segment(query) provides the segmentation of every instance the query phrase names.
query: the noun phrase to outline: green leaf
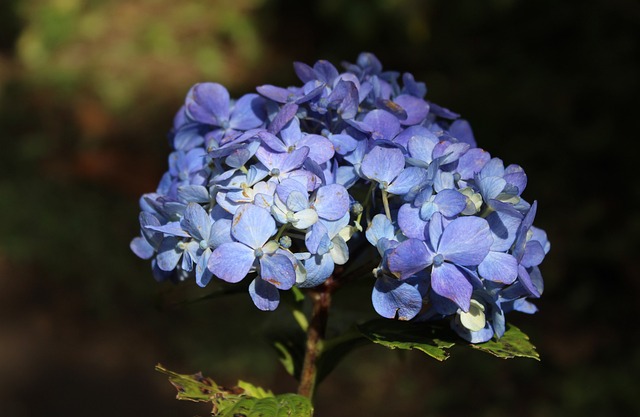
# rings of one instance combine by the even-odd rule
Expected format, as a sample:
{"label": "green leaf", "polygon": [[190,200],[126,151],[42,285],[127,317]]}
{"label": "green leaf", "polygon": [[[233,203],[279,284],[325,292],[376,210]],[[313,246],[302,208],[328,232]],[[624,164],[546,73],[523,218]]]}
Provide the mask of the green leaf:
{"label": "green leaf", "polygon": [[275,396],[272,392],[243,381],[239,381],[238,386],[228,389],[218,385],[211,378],[205,377],[199,372],[191,375],[180,374],[170,371],[158,364],[156,370],[169,376],[169,381],[178,390],[177,398],[181,400],[187,400],[199,402],[211,402],[213,406],[212,415],[222,417],[311,417],[313,413],[313,406],[308,398],[295,394],[284,394]]}
{"label": "green leaf", "polygon": [[308,398],[295,394],[284,394],[276,396],[261,399],[251,398],[243,398],[231,407],[224,410],[217,415],[220,417],[286,417],[311,417],[313,414],[313,408]]}
{"label": "green leaf", "polygon": [[421,323],[384,319],[375,319],[358,326],[358,330],[366,337],[373,342],[392,349],[398,348],[407,350],[416,349],[440,361],[444,361],[449,357],[449,353],[445,350],[455,345],[455,341],[447,331],[430,323],[419,322]]}
{"label": "green leaf", "polygon": [[497,340],[493,340],[480,344],[472,344],[471,346],[476,349],[489,353],[497,357],[507,359],[517,357],[522,357],[531,358],[539,361],[540,357],[536,350],[535,346],[529,341],[529,337],[519,329],[512,325],[507,325],[507,329],[504,336]]}

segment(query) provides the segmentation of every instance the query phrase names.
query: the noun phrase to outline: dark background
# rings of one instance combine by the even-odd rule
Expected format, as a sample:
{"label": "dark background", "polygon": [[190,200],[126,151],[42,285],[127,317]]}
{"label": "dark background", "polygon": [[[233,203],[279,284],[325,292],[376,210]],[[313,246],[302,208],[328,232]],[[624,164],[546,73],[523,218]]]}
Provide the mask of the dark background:
{"label": "dark background", "polygon": [[[454,350],[451,359],[441,364],[417,352],[397,353],[374,345],[352,353],[319,388],[316,410],[318,416],[401,415],[440,416],[628,416],[640,414],[638,303],[640,276],[637,265],[640,191],[637,181],[640,3],[631,0],[539,1],[510,0],[472,1],[365,0],[341,1],[232,0],[227,1],[113,0],[3,0],[0,4],[0,416],[206,416],[209,406],[174,401],[175,390],[152,367],[158,362],[183,374],[200,370],[229,386],[241,378],[285,393],[296,388],[262,334],[290,320],[284,309],[272,314],[259,313],[245,294],[175,307],[174,303],[206,294],[192,283],[176,287],[155,284],[147,262],[137,259],[127,247],[137,232],[138,196],[154,189],[167,164],[166,132],[189,87],[197,81],[220,81],[237,97],[262,84],[297,85],[291,62],[354,61],[361,50],[375,53],[387,69],[411,72],[429,88],[427,98],[462,114],[471,122],[479,145],[505,161],[522,165],[530,178],[525,198],[540,202],[536,224],[548,232],[553,248],[541,267],[547,285],[536,316],[513,314],[508,318],[529,334],[543,361],[520,359],[505,361],[465,349]],[[372,282],[364,282],[355,291],[336,295],[337,318],[353,315],[352,304],[373,316],[369,298]]]}

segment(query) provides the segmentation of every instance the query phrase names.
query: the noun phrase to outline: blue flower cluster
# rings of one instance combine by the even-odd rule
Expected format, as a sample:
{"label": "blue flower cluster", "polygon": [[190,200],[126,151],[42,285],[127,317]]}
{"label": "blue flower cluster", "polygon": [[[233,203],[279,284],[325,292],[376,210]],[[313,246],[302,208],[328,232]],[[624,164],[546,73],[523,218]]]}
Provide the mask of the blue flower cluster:
{"label": "blue flower cluster", "polygon": [[526,202],[521,196],[528,180],[520,165],[507,165],[477,146],[469,124],[457,114],[425,99],[426,86],[410,74],[384,71],[376,56],[362,52],[355,64],[345,63],[344,73],[325,60],[311,66],[297,62],[293,68],[303,85],[285,88],[266,84],[234,101],[223,85],[203,82],[192,87],[174,121],[168,168],[155,193],[145,194],[140,201],[141,235],[131,242],[132,251],[141,258],[151,259],[155,279],[181,280],[193,275],[198,285],[206,286],[213,277],[234,284],[251,274],[250,295],[257,308],[271,311],[278,306],[281,289],[317,287],[333,274],[336,265],[344,265],[359,254],[350,252],[350,241],[366,239],[380,253],[372,296],[373,306],[381,316],[399,320],[449,318],[454,331],[474,343],[501,336],[505,330],[504,313],[513,310],[531,313],[537,309],[528,299],[539,297],[544,289],[539,267],[550,247],[545,232],[533,226],[537,205]]}

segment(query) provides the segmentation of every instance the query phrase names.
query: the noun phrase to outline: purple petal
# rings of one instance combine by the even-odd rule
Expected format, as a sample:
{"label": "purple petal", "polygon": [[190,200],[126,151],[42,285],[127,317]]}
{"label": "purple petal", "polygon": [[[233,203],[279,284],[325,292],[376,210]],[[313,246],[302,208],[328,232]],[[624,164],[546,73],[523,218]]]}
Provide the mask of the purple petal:
{"label": "purple petal", "polygon": [[333,157],[335,152],[333,144],[330,140],[320,135],[310,134],[306,134],[296,143],[296,147],[308,146],[310,150],[308,156],[308,157],[316,162],[316,163],[321,164],[328,161]]}
{"label": "purple petal", "polygon": [[139,236],[135,238],[130,242],[130,248],[139,258],[144,259],[148,259],[152,258],[155,253],[155,248],[149,244],[145,238]]}
{"label": "purple petal", "polygon": [[230,129],[245,130],[253,129],[261,126],[266,118],[265,103],[265,99],[256,94],[252,93],[243,96],[237,100],[230,116],[229,125]]}
{"label": "purple petal", "polygon": [[[289,196],[292,192],[296,192],[300,194],[307,195],[307,186],[296,179],[286,178],[280,182],[277,187],[276,192],[281,201],[285,203],[288,201]],[[306,205],[302,208],[306,208]]]}
{"label": "purple petal", "polygon": [[351,136],[347,134],[336,134],[334,135],[329,135],[329,140],[332,142],[335,152],[341,155],[345,155],[345,154],[354,150],[357,144],[357,140]]}
{"label": "purple petal", "polygon": [[444,256],[446,260],[462,266],[471,266],[480,264],[489,252],[491,246],[493,241],[487,221],[481,218],[475,217],[461,217],[454,220],[446,226],[443,232],[439,243],[438,252]]}
{"label": "purple petal", "polygon": [[431,284],[433,291],[441,296],[449,299],[456,303],[463,311],[468,311],[470,305],[470,301],[472,293],[472,286],[463,273],[454,265],[445,262],[438,267],[433,267],[431,274]]}
{"label": "purple petal", "polygon": [[504,176],[503,177],[508,183],[516,187],[518,191],[518,196],[522,193],[526,187],[527,183],[527,177],[525,172],[523,168],[518,165],[513,164],[506,167]]}
{"label": "purple petal", "polygon": [[466,143],[475,148],[477,145],[470,124],[466,120],[462,119],[458,119],[453,122],[449,128],[449,133],[454,137],[462,142]]}
{"label": "purple petal", "polygon": [[168,236],[189,237],[191,236],[185,231],[183,229],[179,221],[174,221],[161,226],[148,225],[144,228],[156,231],[161,232]]}
{"label": "purple petal", "polygon": [[176,267],[182,255],[183,251],[178,249],[177,244],[181,241],[177,239],[172,237],[164,239],[158,250],[157,261],[158,268],[164,271],[173,271]]}
{"label": "purple petal", "polygon": [[394,239],[394,235],[395,231],[392,223],[385,215],[381,214],[377,214],[372,220],[365,233],[367,239],[374,247],[381,238]]}
{"label": "purple petal", "polygon": [[422,307],[422,296],[417,288],[405,282],[387,278],[381,278],[376,281],[372,294],[372,301],[375,311],[383,317],[405,321],[413,318],[419,313]]}
{"label": "purple petal", "polygon": [[523,266],[528,267],[526,268],[540,265],[545,257],[545,253],[543,248],[540,242],[533,240],[529,240],[526,244],[524,254],[520,262]]}
{"label": "purple petal", "polygon": [[384,148],[376,145],[371,151],[364,156],[361,167],[363,175],[369,179],[374,180],[380,183],[385,183],[389,184],[404,169],[405,163],[405,159],[401,150],[396,148]]}
{"label": "purple petal", "polygon": [[219,278],[227,282],[234,283],[241,281],[246,276],[253,265],[255,260],[254,251],[245,245],[237,242],[232,242],[223,244],[214,250],[207,262],[207,268],[215,275]]}
{"label": "purple petal", "polygon": [[386,139],[390,140],[396,136],[400,131],[401,129],[399,120],[392,114],[383,110],[375,109],[366,114],[363,120],[372,136],[375,139]]}
{"label": "purple petal", "polygon": [[321,222],[316,222],[306,234],[305,237],[305,244],[308,251],[313,254],[318,254],[323,255],[328,252],[331,241],[331,239],[328,235],[327,227]]}
{"label": "purple petal", "polygon": [[399,195],[404,195],[413,189],[419,190],[428,182],[427,172],[425,169],[416,167],[408,167],[400,172],[400,173],[387,188],[387,191],[392,194]]}
{"label": "purple petal", "polygon": [[189,203],[193,202],[196,203],[207,203],[210,201],[211,197],[207,188],[201,185],[186,185],[178,187],[178,198],[183,201]]}
{"label": "purple petal", "polygon": [[421,209],[412,207],[410,204],[405,204],[398,210],[398,225],[405,236],[412,238],[423,240],[425,239],[425,232],[428,222],[421,219],[419,213]]}
{"label": "purple petal", "polygon": [[182,228],[198,241],[208,239],[210,232],[212,221],[208,213],[204,210],[200,204],[196,203],[189,203],[186,208],[184,217],[181,223]]}
{"label": "purple petal", "polygon": [[313,68],[306,64],[301,62],[293,62],[294,71],[300,80],[304,83],[318,79],[316,73]]}
{"label": "purple petal", "polygon": [[485,219],[488,221],[493,239],[494,240],[490,250],[504,252],[510,249],[516,238],[516,234],[522,221],[521,215],[514,216],[515,213],[498,211],[494,211]]}
{"label": "purple petal", "polygon": [[518,280],[533,297],[539,298],[541,294],[537,287],[533,284],[532,278],[527,270],[523,265],[519,265],[518,270]]}
{"label": "purple petal", "polygon": [[269,132],[276,134],[281,131],[283,127],[289,123],[295,116],[298,109],[298,105],[294,103],[287,103],[281,108],[269,126]]}
{"label": "purple petal", "polygon": [[401,106],[407,114],[407,119],[400,121],[404,125],[415,125],[423,121],[426,117],[429,110],[429,106],[423,99],[415,97],[411,95],[399,95],[394,100],[394,102]]}
{"label": "purple petal", "polygon": [[466,197],[458,191],[451,189],[444,189],[435,196],[434,202],[437,206],[439,211],[446,217],[452,217],[462,212],[466,207]]}
{"label": "purple petal", "polygon": [[207,267],[208,261],[212,253],[211,249],[207,248],[201,255],[196,265],[196,270],[195,277],[197,285],[201,287],[205,287],[210,281],[213,275],[211,271]]}
{"label": "purple petal", "polygon": [[478,266],[478,272],[482,278],[507,285],[512,283],[516,280],[518,273],[518,264],[516,260],[512,255],[505,253],[491,251]]}
{"label": "purple petal", "polygon": [[481,171],[484,166],[491,158],[489,152],[486,151],[480,148],[473,148],[468,150],[465,154],[460,157],[456,170],[460,175],[461,179],[472,179],[475,175]]}
{"label": "purple petal", "polygon": [[237,209],[234,215],[231,229],[231,233],[234,238],[253,249],[262,247],[265,243],[276,231],[275,221],[271,215],[266,209],[250,204],[246,204]]}
{"label": "purple petal", "polygon": [[408,239],[397,246],[388,256],[388,267],[391,273],[400,278],[404,279],[424,269],[432,263],[432,255],[423,241],[416,239]]}
{"label": "purple petal", "polygon": [[271,255],[266,255],[260,258],[260,277],[264,280],[275,286],[276,288],[285,290],[290,288],[296,283],[296,275],[294,266],[289,258],[280,254],[275,254]]}
{"label": "purple petal", "polygon": [[306,270],[307,274],[306,280],[298,285],[298,287],[305,288],[310,288],[321,284],[333,273],[335,265],[331,256],[327,254],[322,256],[318,255],[314,255],[304,261],[304,266]]}
{"label": "purple petal", "polygon": [[263,311],[273,311],[279,306],[280,297],[278,289],[269,283],[257,277],[253,280],[249,286],[249,293],[256,307]]}
{"label": "purple petal", "polygon": [[217,83],[200,83],[193,86],[187,95],[186,102],[187,111],[190,117],[199,122],[216,126],[220,126],[229,119],[229,105],[230,99],[229,94],[225,87]]}
{"label": "purple petal", "polygon": [[332,221],[342,218],[349,209],[349,194],[344,186],[337,184],[329,184],[318,189],[315,201],[313,205],[317,212],[319,217]]}
{"label": "purple petal", "polygon": [[441,141],[434,147],[433,154],[434,159],[442,157],[445,157],[441,162],[441,166],[458,160],[470,147],[467,143],[453,143],[446,141]]}
{"label": "purple petal", "polygon": [[269,85],[257,86],[256,90],[262,95],[272,100],[282,104],[286,103],[295,97],[295,93],[285,88]]}
{"label": "purple petal", "polygon": [[259,136],[263,144],[267,146],[270,150],[278,153],[282,153],[287,152],[288,149],[284,142],[272,133],[265,131],[259,133],[258,137]]}
{"label": "purple petal", "polygon": [[318,79],[328,84],[332,82],[336,78],[337,78],[339,74],[337,70],[333,64],[326,60],[319,60],[314,64],[313,69]]}

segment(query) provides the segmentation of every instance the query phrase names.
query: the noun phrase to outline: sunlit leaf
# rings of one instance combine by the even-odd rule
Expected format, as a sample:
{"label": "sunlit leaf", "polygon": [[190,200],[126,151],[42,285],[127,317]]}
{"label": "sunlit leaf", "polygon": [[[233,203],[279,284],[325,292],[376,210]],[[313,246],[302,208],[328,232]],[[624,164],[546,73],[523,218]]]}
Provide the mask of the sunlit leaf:
{"label": "sunlit leaf", "polygon": [[156,370],[169,376],[169,381],[178,390],[177,398],[181,400],[187,400],[199,402],[211,402],[213,406],[212,415],[222,417],[234,417],[238,416],[251,417],[311,417],[313,413],[313,408],[308,398],[295,394],[274,395],[272,392],[243,381],[239,381],[237,387],[227,388],[218,385],[211,378],[205,377],[200,373],[189,375],[180,374],[170,371],[158,364]]}
{"label": "sunlit leaf", "polygon": [[483,351],[504,359],[518,357],[522,357],[531,358],[540,361],[540,357],[534,345],[529,341],[529,337],[519,329],[512,325],[508,325],[505,334],[499,340],[493,340],[480,344],[471,344],[473,348]]}
{"label": "sunlit leaf", "polygon": [[403,349],[407,350],[416,349],[440,361],[444,361],[449,357],[449,353],[445,350],[452,347],[455,343],[447,333],[438,327],[428,323],[419,323],[382,319],[377,319],[365,323],[358,326],[358,330],[366,337],[374,343],[382,345],[391,349]]}

